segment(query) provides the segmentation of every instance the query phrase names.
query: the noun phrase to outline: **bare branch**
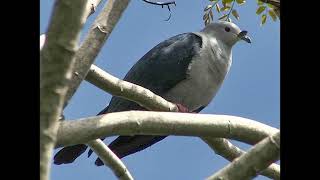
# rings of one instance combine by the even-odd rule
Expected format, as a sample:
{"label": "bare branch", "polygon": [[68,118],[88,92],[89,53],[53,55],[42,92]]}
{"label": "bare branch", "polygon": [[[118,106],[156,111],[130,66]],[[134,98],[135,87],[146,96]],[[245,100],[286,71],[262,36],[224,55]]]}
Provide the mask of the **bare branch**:
{"label": "bare branch", "polygon": [[75,64],[74,73],[72,74],[71,83],[65,99],[64,108],[68,103],[68,102],[75,92],[86,75],[90,67],[93,62],[111,33],[115,26],[119,20],[122,14],[128,5],[131,0],[108,0],[106,5],[93,24],[89,32],[81,46],[77,52],[75,56]]}
{"label": "bare branch", "polygon": [[[247,153],[236,146],[235,146],[230,142],[228,140],[221,138],[216,138],[204,137],[202,138],[215,152],[215,153],[225,158],[231,162],[245,153]],[[280,166],[277,164],[273,163],[266,169],[261,172],[261,175],[271,178],[271,179],[280,180]]]}
{"label": "bare branch", "polygon": [[186,113],[164,112],[140,111],[126,111],[122,112],[110,113],[104,115],[91,117],[72,121],[65,121],[60,123],[60,125],[56,147],[64,146],[68,146],[76,144],[83,144],[91,140],[99,138],[117,135],[131,135],[135,134],[154,135],[171,135],[215,137],[224,137],[252,144],[256,143],[268,136],[278,132],[278,129],[269,126],[252,120],[240,117],[224,115],[216,115],[202,114]]}
{"label": "bare branch", "polygon": [[133,180],[133,177],[120,159],[104,144],[102,140],[98,139],[96,140],[94,140],[87,143],[90,147],[99,157],[103,162],[106,165],[112,170],[119,180]]}
{"label": "bare branch", "polygon": [[[58,118],[61,113],[64,100],[71,74],[74,60],[74,55],[77,49],[77,45],[79,38],[80,31],[85,21],[84,12],[87,1],[85,0],[72,1],[68,0],[57,0],[55,2],[53,11],[47,33],[46,40],[40,53],[40,179],[44,180],[49,179],[50,167],[50,162],[53,151],[53,148],[55,144],[58,127]],[[65,26],[61,26],[62,23]]]}
{"label": "bare branch", "polygon": [[[123,98],[131,100],[150,110],[154,110],[156,109],[162,111],[167,111],[170,107],[171,111],[177,111],[177,108],[171,108],[175,105],[154,94],[150,94],[150,91],[139,86],[119,79],[105,72],[101,69],[92,64],[90,69],[86,78],[87,81],[93,84],[101,89],[114,95],[119,96]],[[222,152],[219,154],[231,161],[242,154],[240,152],[236,151],[237,147],[233,146],[235,148],[224,146],[228,144],[232,145],[228,140],[221,138],[205,138],[205,142],[212,148],[217,152]],[[280,170],[279,166],[275,165],[271,165],[265,172],[264,170],[262,174],[275,179],[279,178],[279,174]],[[225,151],[222,151],[223,147],[229,149]],[[223,141],[226,144],[222,144]]]}
{"label": "bare branch", "polygon": [[161,97],[156,95],[149,90],[137,85],[119,79],[109,74],[98,67],[94,65],[92,65],[87,76],[86,75],[86,80],[105,91],[117,96],[125,98],[135,102],[149,110],[162,111],[179,111],[175,104],[171,103],[167,101]]}
{"label": "bare branch", "polygon": [[206,179],[211,180],[222,180],[220,179],[236,180],[240,179],[242,180],[251,179],[259,174],[258,173],[266,168],[273,162],[279,159],[280,155],[280,132],[278,132],[273,135],[266,138],[257,144],[253,147],[246,153],[235,160],[227,166],[219,171]]}

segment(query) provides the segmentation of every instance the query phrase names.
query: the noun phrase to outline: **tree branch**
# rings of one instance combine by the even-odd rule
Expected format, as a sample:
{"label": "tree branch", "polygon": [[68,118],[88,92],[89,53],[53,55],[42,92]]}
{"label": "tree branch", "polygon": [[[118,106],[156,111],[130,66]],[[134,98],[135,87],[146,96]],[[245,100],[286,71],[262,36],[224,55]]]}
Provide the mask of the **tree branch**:
{"label": "tree branch", "polygon": [[120,159],[104,144],[102,140],[98,139],[86,143],[90,146],[90,147],[98,156],[103,162],[106,165],[112,170],[119,180],[133,180],[133,177]]}
{"label": "tree branch", "polygon": [[207,178],[209,180],[222,180],[220,179],[236,180],[240,179],[242,180],[251,179],[256,176],[257,176],[259,172],[266,168],[273,162],[279,159],[280,155],[280,132],[278,132],[273,135],[266,138],[257,144],[253,147],[246,153],[213,175]]}
{"label": "tree branch", "polygon": [[[86,80],[96,86],[103,90],[112,94],[135,102],[143,106],[147,109],[152,110],[156,109],[160,111],[165,111],[171,109],[170,111],[177,111],[175,105],[154,94],[148,90],[142,87],[119,79],[105,72],[97,66],[92,65],[87,75]],[[241,155],[238,151],[234,151],[237,147],[232,148],[228,148],[230,146],[223,146],[226,145],[232,145],[228,140],[221,138],[204,138],[205,142],[218,153],[219,151],[221,155],[231,161],[235,158]],[[263,171],[263,175],[276,179],[280,177],[280,169],[278,165],[272,165],[265,171]],[[232,152],[222,151],[223,147],[227,148]],[[226,144],[222,144],[223,141]]]}
{"label": "tree branch", "polygon": [[[83,0],[74,1],[68,0],[57,0],[55,2],[53,11],[47,33],[46,41],[40,53],[40,179],[44,180],[49,179],[50,167],[50,162],[53,151],[53,148],[55,144],[58,127],[58,118],[61,113],[64,100],[71,74],[74,60],[74,56],[79,38],[80,31],[85,21],[84,12],[87,1]],[[65,26],[61,26],[62,23]]]}
{"label": "tree branch", "polygon": [[89,72],[86,77],[86,80],[96,86],[103,90],[112,94],[112,95],[121,97],[135,102],[149,110],[160,111],[173,111],[177,112],[178,110],[175,104],[171,103],[167,101],[161,97],[156,95],[149,90],[135,84],[121,80],[109,74],[93,64],[90,68]]}
{"label": "tree branch", "polygon": [[171,135],[215,137],[224,137],[245,142],[250,144],[254,144],[266,137],[273,134],[279,130],[269,126],[252,120],[240,117],[224,115],[213,115],[203,114],[185,113],[163,112],[141,111],[125,111],[123,112],[110,113],[103,115],[97,116],[71,121],[65,121],[60,123],[60,127],[58,133],[58,138],[56,147],[64,146],[68,146],[76,144],[83,144],[91,140],[99,138],[117,135],[131,135],[135,134],[154,135]]}
{"label": "tree branch", "polygon": [[115,26],[119,20],[122,14],[128,5],[131,0],[108,0],[108,1],[105,7],[102,11],[98,16],[92,26],[91,29],[85,39],[75,56],[75,64],[74,73],[72,74],[71,83],[65,99],[64,107],[66,107],[69,101],[75,92],[86,75],[90,67],[93,62],[111,33]]}
{"label": "tree branch", "polygon": [[[215,153],[225,158],[231,162],[235,159],[246,153],[246,152],[235,146],[227,140],[222,138],[216,138],[205,137],[201,138],[215,151]],[[271,179],[280,180],[280,166],[277,164],[273,163],[266,169],[262,171],[261,170],[261,175],[271,178]]]}

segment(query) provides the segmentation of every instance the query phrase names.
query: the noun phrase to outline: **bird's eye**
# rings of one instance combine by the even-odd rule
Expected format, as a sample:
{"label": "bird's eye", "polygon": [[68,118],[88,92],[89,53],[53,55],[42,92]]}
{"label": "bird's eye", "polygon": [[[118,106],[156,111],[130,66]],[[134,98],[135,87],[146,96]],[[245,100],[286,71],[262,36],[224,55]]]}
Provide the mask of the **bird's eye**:
{"label": "bird's eye", "polygon": [[225,31],[228,32],[230,31],[230,28],[229,27],[225,27]]}

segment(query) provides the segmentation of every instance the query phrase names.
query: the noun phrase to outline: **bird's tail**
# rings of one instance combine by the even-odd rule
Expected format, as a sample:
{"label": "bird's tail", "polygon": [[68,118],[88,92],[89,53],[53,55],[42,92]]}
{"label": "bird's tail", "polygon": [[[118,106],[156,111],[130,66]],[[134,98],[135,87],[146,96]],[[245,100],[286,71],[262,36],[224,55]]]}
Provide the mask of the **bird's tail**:
{"label": "bird's tail", "polygon": [[58,152],[55,154],[54,159],[54,164],[60,165],[61,164],[67,164],[71,163],[86,150],[87,146],[83,144],[78,144],[80,145],[77,145],[66,147],[62,149]]}
{"label": "bird's tail", "polygon": [[[122,158],[126,156],[142,150],[160,141],[166,137],[167,136],[159,136],[141,135],[138,135],[134,136],[120,136],[112,142],[109,144],[109,148],[120,158]],[[104,165],[102,161],[98,158],[94,163],[98,166]]]}

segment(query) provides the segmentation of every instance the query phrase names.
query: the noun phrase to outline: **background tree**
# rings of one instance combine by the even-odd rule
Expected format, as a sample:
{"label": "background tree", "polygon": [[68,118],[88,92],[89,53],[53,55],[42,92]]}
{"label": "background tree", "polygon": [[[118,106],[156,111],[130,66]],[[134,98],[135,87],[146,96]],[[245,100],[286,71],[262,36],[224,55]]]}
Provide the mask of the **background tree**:
{"label": "background tree", "polygon": [[[256,17],[256,23],[254,14],[258,6],[253,2],[248,1],[243,7],[237,9],[242,19],[237,24],[241,27],[247,29],[254,39],[254,43],[250,49],[240,45],[234,49],[234,59],[230,74],[214,100],[202,113],[231,114],[256,119],[279,128],[279,42],[279,28],[278,23],[271,23],[261,28],[257,29],[260,18]],[[202,16],[201,12],[209,1],[197,2],[177,2],[178,7],[171,7],[172,15],[169,21],[162,21],[168,17],[168,12],[158,7],[149,6],[139,1],[132,1],[111,35],[95,62],[98,66],[119,77],[123,77],[126,72],[142,55],[159,42],[173,35],[188,31],[197,31],[203,27],[201,20]],[[125,163],[136,179],[155,179],[155,176],[161,179],[177,179],[181,178],[202,179],[210,175],[215,171],[223,167],[227,162],[214,154],[199,138],[183,137],[172,137],[145,151],[124,159]],[[67,119],[74,119],[82,117],[93,116],[108,103],[109,95],[85,82],[81,86],[64,112]],[[96,168],[93,164],[94,158],[88,159],[83,155],[74,165],[62,166],[53,166],[53,178],[65,178],[69,173],[74,178],[79,177],[86,179],[86,177],[103,178],[113,177],[112,173],[106,173],[105,168]],[[41,24],[42,32],[46,31],[51,12],[45,13],[41,11]],[[86,35],[88,27],[103,7],[102,4],[96,8],[96,12],[89,17],[82,35]],[[260,38],[268,32],[268,38]],[[245,150],[248,146],[241,145]],[[51,9],[40,8],[47,11]],[[136,22],[142,23],[140,27]],[[52,4],[47,7],[53,8]]]}

